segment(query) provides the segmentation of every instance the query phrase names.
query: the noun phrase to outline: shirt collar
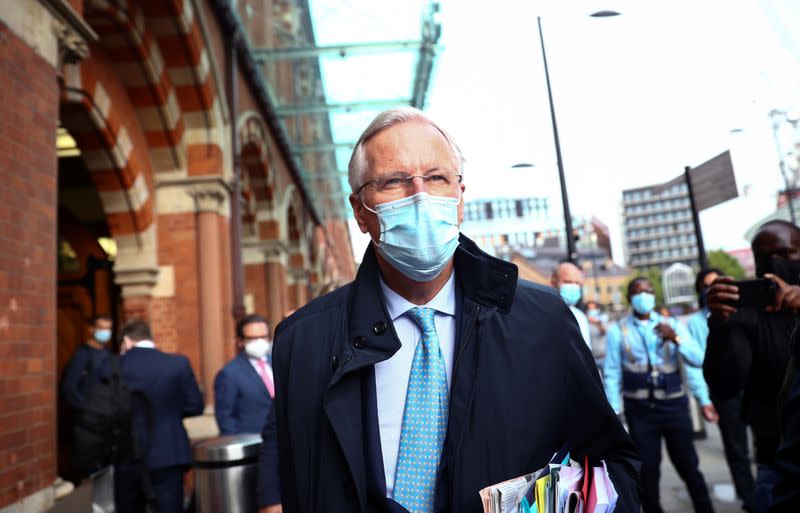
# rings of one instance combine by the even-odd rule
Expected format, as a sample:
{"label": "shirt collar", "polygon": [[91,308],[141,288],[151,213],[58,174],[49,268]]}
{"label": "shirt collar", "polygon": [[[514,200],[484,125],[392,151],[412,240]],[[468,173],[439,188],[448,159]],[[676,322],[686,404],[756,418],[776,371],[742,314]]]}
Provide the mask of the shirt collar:
{"label": "shirt collar", "polygon": [[153,341],[147,340],[140,340],[134,344],[134,347],[143,348],[155,349],[155,345]]}
{"label": "shirt collar", "polygon": [[455,294],[455,272],[453,272],[448,280],[434,298],[425,305],[415,305],[394,291],[380,278],[380,283],[389,316],[394,321],[409,310],[418,306],[422,306],[433,309],[440,313],[448,315],[455,316],[456,299]]}
{"label": "shirt collar", "polygon": [[650,316],[648,320],[642,320],[637,317],[631,312],[630,317],[634,325],[648,325],[652,323],[659,323],[662,319],[660,315],[655,312],[651,312]]}

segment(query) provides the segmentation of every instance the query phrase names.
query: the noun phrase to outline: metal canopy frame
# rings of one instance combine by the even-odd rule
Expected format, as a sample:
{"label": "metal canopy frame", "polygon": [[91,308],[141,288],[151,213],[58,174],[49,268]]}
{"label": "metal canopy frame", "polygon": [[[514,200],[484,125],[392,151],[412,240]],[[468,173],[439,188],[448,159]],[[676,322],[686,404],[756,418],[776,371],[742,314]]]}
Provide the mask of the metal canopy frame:
{"label": "metal canopy frame", "polygon": [[[279,125],[287,140],[293,164],[299,169],[304,188],[323,219],[343,219],[349,216],[347,168],[350,153],[360,132],[377,113],[386,109],[404,105],[424,109],[439,46],[441,28],[438,20],[439,0],[421,0],[418,17],[414,27],[404,27],[406,37],[381,39],[381,31],[371,31],[377,36],[369,40],[368,26],[350,20],[369,10],[376,24],[398,22],[366,2],[363,6],[329,0],[284,0],[296,22],[291,29],[275,26],[274,48],[251,47],[254,60],[261,73]],[[330,36],[347,23],[352,27],[347,35]],[[403,9],[414,9],[417,4],[409,3]]]}

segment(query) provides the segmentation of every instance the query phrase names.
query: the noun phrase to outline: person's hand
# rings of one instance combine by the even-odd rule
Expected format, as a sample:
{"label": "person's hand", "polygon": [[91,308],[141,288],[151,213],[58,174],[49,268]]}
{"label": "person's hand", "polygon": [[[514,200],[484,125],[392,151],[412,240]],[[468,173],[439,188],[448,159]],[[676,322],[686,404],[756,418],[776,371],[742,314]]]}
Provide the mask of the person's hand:
{"label": "person's hand", "polygon": [[282,513],[282,505],[280,504],[276,504],[270,506],[262,507],[259,511],[259,513]]}
{"label": "person's hand", "polygon": [[702,407],[702,412],[704,417],[706,421],[713,423],[717,423],[719,420],[719,416],[713,404],[709,404]]}
{"label": "person's hand", "polygon": [[776,283],[778,288],[774,305],[766,307],[766,311],[775,312],[782,310],[796,310],[800,309],[800,287],[788,284],[778,276],[771,274],[765,274],[764,277],[769,279]]}
{"label": "person's hand", "polygon": [[732,314],[736,313],[737,309],[729,304],[731,301],[735,301],[739,299],[738,290],[736,286],[731,284],[734,280],[729,276],[721,276],[714,280],[706,295],[706,304],[710,312],[710,317],[713,321],[722,322],[727,320]]}
{"label": "person's hand", "polygon": [[676,333],[672,327],[665,323],[661,323],[655,327],[655,330],[661,338],[665,341],[671,341],[675,343],[675,344],[679,344],[679,340]]}

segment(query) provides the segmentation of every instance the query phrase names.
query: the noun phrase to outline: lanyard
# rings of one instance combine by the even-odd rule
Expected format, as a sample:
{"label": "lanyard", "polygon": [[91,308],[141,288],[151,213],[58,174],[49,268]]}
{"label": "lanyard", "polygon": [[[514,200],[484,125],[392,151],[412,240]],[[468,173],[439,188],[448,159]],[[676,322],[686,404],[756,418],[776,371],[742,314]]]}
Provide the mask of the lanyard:
{"label": "lanyard", "polygon": [[652,363],[646,338],[642,331],[641,327],[634,321],[633,324],[636,331],[641,341],[644,348],[647,360],[648,372],[650,376],[648,390],[649,399],[652,403],[654,400],[654,393],[660,373],[657,367],[654,367]]}

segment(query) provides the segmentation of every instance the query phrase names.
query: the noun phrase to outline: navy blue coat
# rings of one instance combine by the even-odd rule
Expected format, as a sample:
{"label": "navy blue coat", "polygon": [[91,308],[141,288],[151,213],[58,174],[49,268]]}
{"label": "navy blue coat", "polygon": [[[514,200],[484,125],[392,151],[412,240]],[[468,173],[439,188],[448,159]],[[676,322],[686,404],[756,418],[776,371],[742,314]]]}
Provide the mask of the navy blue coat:
{"label": "navy blue coat", "polygon": [[87,390],[88,384],[94,379],[94,375],[100,370],[105,359],[109,358],[110,352],[106,349],[97,349],[85,343],[76,349],[73,355],[67,364],[62,379],[62,393],[65,400],[75,409],[79,409],[83,401],[83,397]]}
{"label": "navy blue coat", "polygon": [[[545,287],[517,280],[517,267],[482,253],[472,241],[462,236],[454,258],[457,290],[457,331],[448,428],[437,485],[435,508],[437,512],[481,513],[480,488],[542,468],[563,445],[569,445],[573,458],[581,462],[587,453],[592,465],[606,459],[619,499],[617,513],[639,512],[638,454],[608,403],[592,355],[583,340],[573,315],[560,297]],[[273,357],[276,391],[273,410],[264,432],[260,503],[267,504],[282,499],[284,513],[319,511],[399,511],[397,504],[380,497],[384,479],[375,432],[377,424],[374,391],[374,364],[392,356],[400,346],[380,290],[375,252],[369,247],[354,282],[308,304],[278,326]],[[274,485],[280,482],[280,499]]]}
{"label": "navy blue coat", "polygon": [[[139,402],[134,402],[133,412],[135,432],[140,436],[140,443],[149,444],[145,460],[146,466],[151,470],[178,465],[190,465],[192,458],[188,436],[183,424],[183,418],[202,414],[204,408],[203,399],[188,359],[184,356],[162,352],[156,349],[134,347],[125,353],[121,360],[121,368],[122,380],[130,389],[142,391],[149,401],[154,415],[153,431],[149,430],[145,411]],[[99,374],[99,378],[109,378],[111,374],[111,359],[105,361]]]}
{"label": "navy blue coat", "polygon": [[261,433],[265,423],[267,415],[271,407],[272,401],[265,384],[245,354],[240,353],[221,369],[215,379],[214,387],[215,395],[215,414],[221,435],[248,433]]}

